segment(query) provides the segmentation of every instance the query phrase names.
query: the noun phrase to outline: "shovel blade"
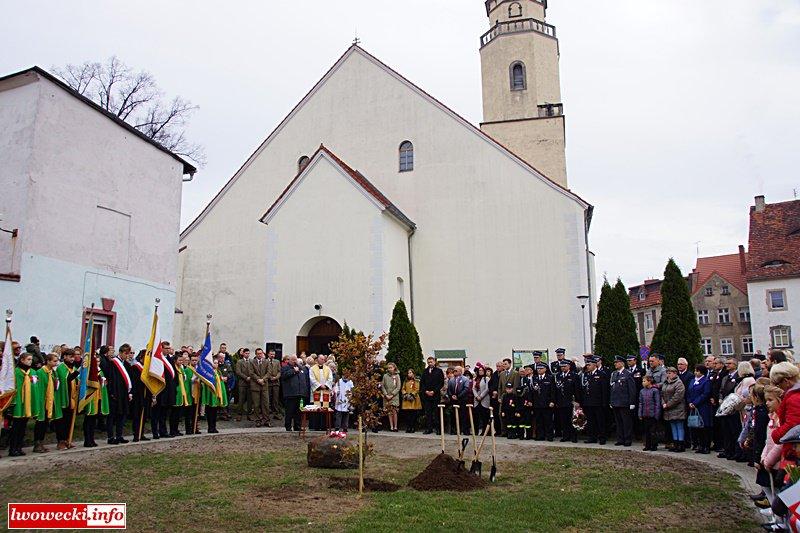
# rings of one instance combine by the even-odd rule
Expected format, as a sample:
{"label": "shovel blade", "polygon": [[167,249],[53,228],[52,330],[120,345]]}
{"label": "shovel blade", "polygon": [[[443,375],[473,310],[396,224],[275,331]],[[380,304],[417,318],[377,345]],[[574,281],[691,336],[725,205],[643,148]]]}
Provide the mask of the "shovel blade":
{"label": "shovel blade", "polygon": [[496,465],[493,464],[493,465],[490,472],[489,481],[493,483],[497,481],[496,480],[497,470]]}
{"label": "shovel blade", "polygon": [[471,465],[470,472],[470,474],[476,475],[480,477],[482,472],[482,463],[478,461],[473,461]]}

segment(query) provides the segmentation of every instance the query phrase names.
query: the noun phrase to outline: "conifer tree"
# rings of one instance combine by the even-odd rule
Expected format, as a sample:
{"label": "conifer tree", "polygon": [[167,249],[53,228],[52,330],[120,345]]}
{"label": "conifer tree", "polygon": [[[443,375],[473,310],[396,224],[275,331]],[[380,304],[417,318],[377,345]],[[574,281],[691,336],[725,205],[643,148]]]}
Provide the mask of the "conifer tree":
{"label": "conifer tree", "polygon": [[639,355],[639,344],[635,319],[631,311],[629,292],[619,277],[613,290],[614,296],[614,304],[618,320],[615,332],[617,336],[616,351],[616,355]]}
{"label": "conifer tree", "polygon": [[614,356],[613,339],[612,339],[613,305],[613,290],[607,279],[604,279],[599,302],[598,303],[598,311],[596,323],[595,348],[594,354],[603,357],[605,362],[609,356]]}
{"label": "conifer tree", "polygon": [[399,299],[394,308],[390,326],[388,348],[386,358],[387,362],[394,362],[402,376],[410,368],[419,376],[424,369],[424,362],[418,332],[409,319],[405,304]]}
{"label": "conifer tree", "polygon": [[689,369],[702,361],[701,336],[695,312],[692,305],[688,285],[675,261],[670,259],[665,269],[664,280],[661,287],[662,305],[662,314],[654,336],[650,352],[664,355],[668,366],[675,366],[678,358],[685,357],[689,363]]}

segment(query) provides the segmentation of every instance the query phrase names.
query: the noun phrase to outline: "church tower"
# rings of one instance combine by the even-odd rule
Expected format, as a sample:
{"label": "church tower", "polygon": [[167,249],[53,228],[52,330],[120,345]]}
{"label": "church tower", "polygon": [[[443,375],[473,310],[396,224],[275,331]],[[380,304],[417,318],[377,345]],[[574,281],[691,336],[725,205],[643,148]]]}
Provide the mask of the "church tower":
{"label": "church tower", "polygon": [[565,144],[565,127],[560,87],[559,62],[559,47],[555,27],[545,22],[547,0],[486,0],[485,5],[491,29],[480,38],[484,121],[481,125],[482,130],[556,182],[567,188]]}

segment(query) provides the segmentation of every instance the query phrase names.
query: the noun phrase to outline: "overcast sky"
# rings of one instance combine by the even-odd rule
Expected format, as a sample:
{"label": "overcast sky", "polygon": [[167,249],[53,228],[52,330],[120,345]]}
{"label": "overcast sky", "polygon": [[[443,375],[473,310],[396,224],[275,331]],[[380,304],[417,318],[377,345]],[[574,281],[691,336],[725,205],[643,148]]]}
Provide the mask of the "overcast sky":
{"label": "overcast sky", "polygon": [[[628,286],[662,274],[667,257],[674,256],[685,271],[693,268],[698,240],[701,255],[732,253],[747,240],[748,207],[756,194],[766,194],[768,202],[789,200],[800,186],[800,8],[799,0],[549,0],[548,22],[557,26],[561,49],[562,88],[566,118],[570,188],[596,207],[589,243],[597,255],[597,276],[622,277]],[[482,0],[377,0],[161,1],[56,1],[4,0],[0,26],[0,75],[36,64],[46,68],[116,55],[131,66],[151,71],[168,95],[182,95],[201,107],[188,129],[191,139],[205,145],[208,163],[184,189],[182,225],[188,224],[270,132],[351,43],[357,30],[363,47],[476,124],[482,119],[478,38],[489,27]]]}

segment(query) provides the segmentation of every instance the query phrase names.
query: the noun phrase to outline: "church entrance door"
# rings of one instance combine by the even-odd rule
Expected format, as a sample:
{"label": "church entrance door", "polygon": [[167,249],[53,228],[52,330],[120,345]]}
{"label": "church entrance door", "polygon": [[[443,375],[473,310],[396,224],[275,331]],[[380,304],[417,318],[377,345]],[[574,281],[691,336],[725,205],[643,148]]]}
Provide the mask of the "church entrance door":
{"label": "church entrance door", "polygon": [[328,317],[315,317],[304,324],[297,337],[297,354],[306,353],[306,355],[315,354],[329,355],[331,352],[330,343],[337,340],[342,330],[341,326],[335,319]]}

